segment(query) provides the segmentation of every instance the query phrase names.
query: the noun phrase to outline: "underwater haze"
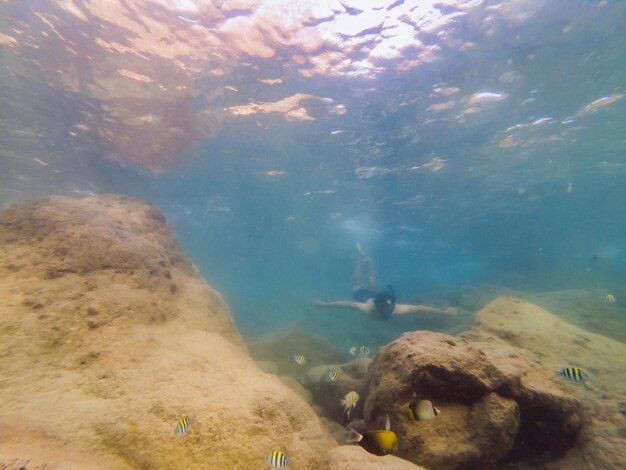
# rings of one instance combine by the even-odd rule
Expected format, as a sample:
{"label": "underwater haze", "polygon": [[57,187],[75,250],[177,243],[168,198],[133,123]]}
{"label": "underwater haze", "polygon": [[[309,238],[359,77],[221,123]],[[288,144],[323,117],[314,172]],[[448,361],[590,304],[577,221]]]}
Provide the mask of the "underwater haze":
{"label": "underwater haze", "polygon": [[[320,312],[310,306],[313,300],[350,299],[357,242],[374,261],[380,286],[392,285],[401,303],[424,303],[444,308],[454,306],[466,285],[529,293],[571,289],[596,289],[600,300],[611,292],[619,304],[626,299],[626,102],[625,3],[621,1],[440,1],[146,0],[95,2],[76,0],[1,0],[0,5],[0,206],[53,194],[81,196],[119,192],[151,202],[162,210],[188,255],[209,282],[227,297],[239,330],[247,339],[296,324],[344,346],[366,336],[373,327],[353,311]],[[382,343],[421,323],[402,319],[393,326],[381,324],[371,342]]]}

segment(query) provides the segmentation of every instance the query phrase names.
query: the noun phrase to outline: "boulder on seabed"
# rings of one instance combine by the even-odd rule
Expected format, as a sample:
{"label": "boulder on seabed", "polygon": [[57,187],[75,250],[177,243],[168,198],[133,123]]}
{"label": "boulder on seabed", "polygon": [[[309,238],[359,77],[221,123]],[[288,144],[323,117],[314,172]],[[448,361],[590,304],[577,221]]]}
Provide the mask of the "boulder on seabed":
{"label": "boulder on seabed", "polygon": [[324,470],[428,470],[410,462],[391,455],[380,457],[369,453],[359,446],[338,446],[331,450],[328,455],[328,461]]}
{"label": "boulder on seabed", "polygon": [[[626,369],[623,364],[626,353],[626,344],[609,337],[597,334],[574,325],[534,304],[512,296],[501,296],[484,306],[477,315],[474,326],[462,335],[466,340],[481,341],[481,348],[501,371],[510,377],[509,385],[523,384],[516,391],[518,403],[531,403],[535,398],[535,390],[546,386],[546,375],[563,367],[574,366],[583,368],[590,375],[585,387],[558,377],[556,382],[560,388],[578,399],[581,411],[573,416],[572,428],[579,426],[575,416],[582,417],[582,428],[574,442],[560,455],[554,452],[553,438],[559,436],[559,429],[553,429],[553,418],[549,411],[555,407],[549,403],[536,407],[522,406],[521,426],[514,451],[508,458],[510,469],[528,468],[529,460],[532,468],[582,470],[618,469],[626,459]],[[571,295],[560,293],[563,307],[567,297],[574,311],[590,303],[579,304],[581,298],[577,291],[571,291]],[[525,370],[520,381],[515,379],[528,361],[534,366],[531,370]],[[598,302],[604,301],[598,293]],[[523,461],[520,468],[515,462]]]}
{"label": "boulder on seabed", "polygon": [[[56,197],[15,205],[0,214],[0,468],[87,468],[92,469],[179,468],[250,469],[263,467],[266,454],[280,448],[300,469],[319,469],[335,442],[301,394],[298,384],[285,382],[260,370],[249,357],[223,297],[203,280],[194,266],[185,257],[162,213],[151,205],[122,196],[108,195],[80,199]],[[181,437],[174,434],[177,421],[184,416],[196,417],[188,433]]]}
{"label": "boulder on seabed", "polygon": [[[525,436],[532,430],[535,439],[525,441],[525,445],[536,444],[537,448],[527,447],[524,452],[547,452],[560,453],[572,444],[582,424],[577,400],[557,385],[549,374],[537,372],[535,367],[523,357],[520,351],[507,345],[471,343],[464,339],[426,331],[404,333],[400,338],[381,348],[371,364],[367,381],[364,412],[367,425],[384,421],[385,414],[389,414],[393,431],[398,435],[399,449],[397,455],[433,470],[449,470],[492,466],[516,452],[520,432]],[[430,400],[442,411],[436,418],[428,421],[413,421],[408,416],[409,403],[414,399]],[[505,367],[512,362],[516,363],[513,369]],[[507,362],[498,361],[498,356],[506,358]]]}

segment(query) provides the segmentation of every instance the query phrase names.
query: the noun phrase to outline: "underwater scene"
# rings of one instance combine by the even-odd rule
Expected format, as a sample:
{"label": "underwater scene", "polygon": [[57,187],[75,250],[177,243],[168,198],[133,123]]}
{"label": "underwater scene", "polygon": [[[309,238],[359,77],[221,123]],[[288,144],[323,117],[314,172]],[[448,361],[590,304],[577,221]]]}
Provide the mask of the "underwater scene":
{"label": "underwater scene", "polygon": [[291,470],[429,470],[624,469],[626,459],[626,1],[611,0],[0,0],[0,470],[130,469]]}

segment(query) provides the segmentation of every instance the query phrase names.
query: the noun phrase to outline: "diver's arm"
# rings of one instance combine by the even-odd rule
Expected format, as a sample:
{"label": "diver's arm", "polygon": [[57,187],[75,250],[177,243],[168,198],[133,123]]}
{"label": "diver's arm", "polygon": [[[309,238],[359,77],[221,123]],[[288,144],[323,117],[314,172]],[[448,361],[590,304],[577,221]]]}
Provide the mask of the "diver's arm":
{"label": "diver's arm", "polygon": [[337,301],[325,302],[317,300],[312,303],[318,308],[327,308],[346,309],[350,309],[359,311],[363,313],[369,314],[371,309],[367,303],[364,303],[352,301]]}
{"label": "diver's arm", "polygon": [[456,314],[456,310],[452,308],[444,309],[440,309],[432,307],[421,305],[396,304],[394,311],[394,315],[398,315],[414,313],[419,312],[427,312],[447,314],[452,315]]}

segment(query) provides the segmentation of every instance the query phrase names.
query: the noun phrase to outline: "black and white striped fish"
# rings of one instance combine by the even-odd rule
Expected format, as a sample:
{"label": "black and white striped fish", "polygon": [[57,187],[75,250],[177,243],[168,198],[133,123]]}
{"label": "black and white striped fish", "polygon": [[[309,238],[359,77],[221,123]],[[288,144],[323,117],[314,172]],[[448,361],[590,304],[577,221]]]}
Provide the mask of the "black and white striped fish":
{"label": "black and white striped fish", "polygon": [[266,456],[265,460],[268,465],[273,468],[285,468],[289,466],[290,460],[283,452],[279,451],[274,451]]}
{"label": "black and white striped fish", "polygon": [[188,417],[182,417],[178,422],[175,429],[175,435],[180,437],[185,435],[188,432],[190,427],[194,420],[192,418]]}

